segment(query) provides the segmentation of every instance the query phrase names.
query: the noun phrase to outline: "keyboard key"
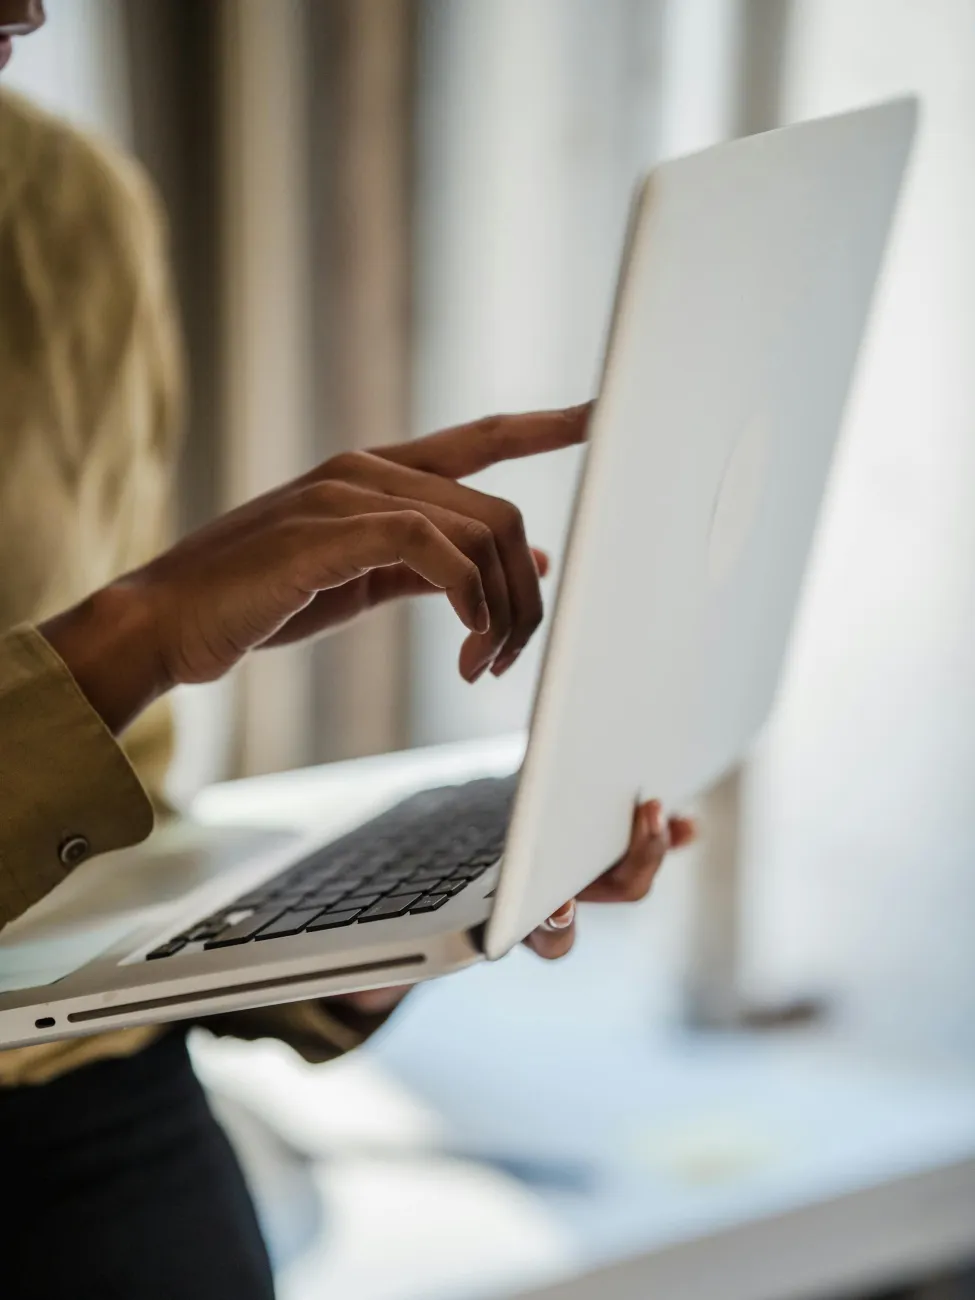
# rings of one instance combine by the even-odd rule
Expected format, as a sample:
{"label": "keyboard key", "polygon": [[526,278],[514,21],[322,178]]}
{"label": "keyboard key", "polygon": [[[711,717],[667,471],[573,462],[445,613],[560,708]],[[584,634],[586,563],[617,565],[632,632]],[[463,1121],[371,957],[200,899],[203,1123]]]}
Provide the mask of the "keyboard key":
{"label": "keyboard key", "polygon": [[187,940],[184,936],[177,936],[147,954],[147,959],[157,959],[174,955],[180,951],[186,946]]}
{"label": "keyboard key", "polygon": [[413,904],[422,896],[418,893],[414,893],[395,896],[382,899],[360,915],[359,919],[360,923],[385,919],[390,919],[402,916],[409,912]]}
{"label": "keyboard key", "polygon": [[383,893],[374,892],[366,894],[358,894],[344,898],[338,903],[333,905],[335,910],[342,910],[351,909],[362,910],[373,905],[383,897]]}
{"label": "keyboard key", "polygon": [[451,866],[458,864],[458,856],[454,851],[446,848],[437,848],[430,851],[426,856],[426,866],[432,870],[444,864]]}
{"label": "keyboard key", "polygon": [[326,875],[334,877],[336,874],[347,870],[351,872],[358,864],[358,854],[346,852],[337,854],[333,852],[322,855],[319,859],[313,860],[309,866],[303,869],[303,875],[308,877],[315,876],[319,878]]}
{"label": "keyboard key", "polygon": [[427,856],[425,852],[406,852],[398,861],[399,866],[404,870],[412,873],[420,870],[425,866]]}
{"label": "keyboard key", "polygon": [[349,886],[345,884],[318,887],[308,890],[304,896],[308,901],[309,905],[313,902],[317,902],[324,906],[334,902],[351,892]]}
{"label": "keyboard key", "polygon": [[397,857],[392,854],[385,853],[380,855],[369,855],[356,865],[356,873],[365,876],[378,874],[394,868],[397,864]]}
{"label": "keyboard key", "polygon": [[[267,897],[277,897],[294,888],[296,882],[290,872],[286,875],[277,877],[265,882],[263,888]],[[255,893],[260,892],[257,889]]]}
{"label": "keyboard key", "polygon": [[466,865],[457,868],[450,873],[449,878],[454,881],[462,880],[467,881],[473,880],[484,874],[487,869],[487,866],[474,866]]}
{"label": "keyboard key", "polygon": [[298,906],[306,896],[308,892],[307,886],[298,886],[290,886],[285,890],[279,893],[277,891],[274,896],[274,902],[283,906],[287,905]]}
{"label": "keyboard key", "polygon": [[198,942],[214,938],[228,925],[224,917],[203,921],[192,928],[185,937],[188,942]]}
{"label": "keyboard key", "polygon": [[296,935],[304,931],[308,924],[318,916],[322,909],[316,908],[296,908],[286,911],[282,915],[260,930],[255,937],[257,941]]}
{"label": "keyboard key", "polygon": [[252,939],[259,930],[275,921],[285,909],[272,904],[263,909],[254,912],[247,918],[230,927],[214,938],[205,943],[206,950],[244,943]]}
{"label": "keyboard key", "polygon": [[365,888],[370,888],[379,893],[387,893],[392,889],[404,889],[411,885],[413,880],[413,873],[394,872],[389,874],[385,874],[370,882]]}
{"label": "keyboard key", "polygon": [[[193,940],[215,948],[249,941],[288,911],[326,913],[314,923],[328,929],[342,917],[344,924],[351,924],[358,905],[363,904],[373,920],[405,914],[407,900],[455,896],[500,858],[516,780],[497,781],[488,779],[449,791],[428,792],[403,804],[330,845],[322,847],[275,878],[260,883],[208,922],[223,924],[222,930],[193,928]],[[255,915],[238,920],[240,912],[252,909]],[[280,937],[277,929],[266,937]]]}
{"label": "keyboard key", "polygon": [[364,885],[368,886],[373,878],[370,874],[358,871],[350,875],[344,876],[339,880],[328,880],[327,885],[336,889],[340,888],[346,893],[351,893]]}
{"label": "keyboard key", "polygon": [[331,912],[323,912],[305,928],[308,933],[347,926],[352,924],[360,914],[360,909],[348,909]]}
{"label": "keyboard key", "polygon": [[435,894],[428,894],[423,897],[409,909],[410,914],[420,914],[433,912],[448,902],[451,896],[445,893],[439,893]]}
{"label": "keyboard key", "polygon": [[259,908],[269,901],[273,887],[269,885],[260,889],[253,891],[234,901],[233,906],[235,910],[243,910],[249,908]]}

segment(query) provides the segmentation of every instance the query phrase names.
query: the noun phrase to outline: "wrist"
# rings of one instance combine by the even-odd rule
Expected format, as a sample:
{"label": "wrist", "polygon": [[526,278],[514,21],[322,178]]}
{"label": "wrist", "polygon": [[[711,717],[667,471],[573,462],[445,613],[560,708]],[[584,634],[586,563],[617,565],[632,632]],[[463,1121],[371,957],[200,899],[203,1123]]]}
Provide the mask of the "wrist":
{"label": "wrist", "polygon": [[39,625],[39,630],[68,668],[86,698],[114,735],[120,733],[139,713],[171,687],[159,651],[157,626],[149,600],[138,583],[123,579],[94,593],[76,606]]}

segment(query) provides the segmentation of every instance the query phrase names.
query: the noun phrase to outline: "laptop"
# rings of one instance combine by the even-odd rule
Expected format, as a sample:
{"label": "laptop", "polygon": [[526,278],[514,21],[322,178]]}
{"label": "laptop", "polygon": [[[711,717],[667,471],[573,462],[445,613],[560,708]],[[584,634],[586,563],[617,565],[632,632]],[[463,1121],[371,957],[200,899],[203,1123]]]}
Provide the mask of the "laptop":
{"label": "laptop", "polygon": [[275,831],[176,828],[140,847],[86,863],[44,900],[0,932],[0,1045],[7,1046],[431,978],[506,952],[625,850],[635,800],[686,801],[705,790],[745,755],[771,710],[841,418],[915,127],[916,104],[901,100],[724,144],[656,167],[635,196],[603,371],[523,763],[515,777],[422,792],[331,843]]}

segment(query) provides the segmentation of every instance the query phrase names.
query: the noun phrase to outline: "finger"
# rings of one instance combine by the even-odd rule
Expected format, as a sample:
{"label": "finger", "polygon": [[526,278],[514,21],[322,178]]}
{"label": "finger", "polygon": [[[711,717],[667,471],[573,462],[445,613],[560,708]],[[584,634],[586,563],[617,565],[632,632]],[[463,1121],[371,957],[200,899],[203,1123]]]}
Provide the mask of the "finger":
{"label": "finger", "polygon": [[554,411],[488,417],[403,444],[377,449],[375,454],[395,463],[455,479],[466,477],[497,463],[564,448],[584,441],[592,408],[592,402],[576,407]]}
{"label": "finger", "polygon": [[[640,901],[649,893],[669,850],[683,848],[696,838],[696,826],[692,820],[684,817],[670,817],[662,832],[658,829],[662,823],[653,804],[647,804],[640,810],[644,828],[642,838],[634,840],[623,859],[596,883],[596,889],[604,893],[603,901]],[[596,901],[587,894],[586,901]]]}
{"label": "finger", "polygon": [[[460,667],[464,676],[471,682],[492,662],[509,638],[512,620],[508,580],[492,527],[479,514],[468,511],[461,487],[455,483],[385,462],[371,453],[352,452],[335,459],[321,468],[322,475],[306,488],[307,508],[344,516],[378,514],[414,510],[423,514],[461,551],[478,566],[489,612],[488,625],[483,634],[471,637],[466,644]],[[526,562],[537,588],[539,579],[526,543]]]}
{"label": "finger", "polygon": [[370,593],[373,577],[390,573],[406,574],[414,583],[421,584],[428,591],[440,591],[403,564],[386,569],[377,569],[335,588],[320,592],[310,602],[283,625],[274,635],[264,642],[262,648],[278,648],[309,640],[337,627],[351,622],[371,607],[373,602]]}
{"label": "finger", "polygon": [[418,499],[414,505],[478,567],[489,615],[488,625],[466,639],[460,659],[460,670],[465,679],[472,682],[494,661],[500,648],[509,642],[512,624],[512,615],[509,586],[494,534],[487,523]]}
{"label": "finger", "polygon": [[542,621],[543,607],[539,573],[529,546],[521,513],[512,503],[439,476],[404,467],[390,467],[392,473],[404,476],[404,489],[410,497],[429,501],[479,522],[490,529],[504,577],[507,600],[508,622],[504,639],[499,635],[500,629],[493,627],[483,648],[470,641],[462,656],[462,672],[469,677],[483,669],[490,660],[494,661],[492,671],[499,675],[514,662]]}
{"label": "finger", "polygon": [[[405,566],[401,565],[388,568],[374,570],[367,576],[368,592],[364,607],[370,608],[395,600],[441,593],[439,589]],[[550,560],[545,552],[532,547],[532,556],[540,577],[544,578],[550,570]]]}
{"label": "finger", "polygon": [[[483,648],[483,638],[476,636],[472,636],[467,638],[461,649],[459,660],[459,668],[462,676],[471,683],[476,682],[490,664],[493,675],[499,676],[511,667],[520,651],[511,654],[511,639],[506,647],[491,662],[491,656],[485,655]],[[545,552],[531,547],[530,552],[538,579],[544,579],[550,571],[551,564],[548,556]]]}
{"label": "finger", "polygon": [[391,601],[439,593],[440,589],[433,585],[419,574],[404,565],[399,565],[387,568],[374,570],[368,577],[368,607],[372,608]]}
{"label": "finger", "polygon": [[636,864],[621,864],[602,876],[579,895],[580,901],[588,903],[610,904],[615,903],[636,903],[646,898],[650,892],[663,861],[663,854],[659,859],[652,863]]}
{"label": "finger", "polygon": [[693,842],[697,837],[697,827],[693,819],[681,816],[672,816],[669,821],[671,845],[675,848],[681,848]]}
{"label": "finger", "polygon": [[441,589],[404,564],[396,564],[387,567],[375,569],[338,587],[319,592],[314,599],[282,626],[277,633],[263,643],[263,648],[276,648],[302,642],[349,624],[363,614],[380,605],[394,600],[432,594],[443,595]]}
{"label": "finger", "polygon": [[[392,601],[443,593],[441,589],[404,564],[400,564],[372,570],[362,577],[348,582],[342,586],[318,593],[312,601],[293,617],[273,636],[263,643],[264,648],[276,648],[301,642],[343,626],[372,609]],[[533,549],[532,555],[541,577],[545,576],[551,566],[548,557],[542,550]]]}
{"label": "finger", "polygon": [[[319,532],[327,531],[328,544],[312,547],[305,541],[303,558],[308,566],[308,580],[314,589],[320,590],[341,585],[363,575],[373,569],[405,564],[433,585],[443,590],[455,611],[469,629],[476,632],[486,631],[490,623],[490,615],[478,566],[419,510],[403,510],[327,521],[318,525]],[[310,530],[298,529],[298,537],[311,536]]]}
{"label": "finger", "polygon": [[548,960],[556,960],[566,955],[572,948],[575,938],[575,901],[571,900],[545,923],[534,930],[525,941],[526,945],[542,958]]}
{"label": "finger", "polygon": [[[262,648],[279,648],[312,639],[346,625],[370,610],[393,601],[443,593],[443,589],[428,580],[404,564],[396,564],[373,570],[340,586],[319,592],[311,601],[262,644]],[[543,550],[532,548],[532,556],[541,578],[550,570],[550,559]],[[472,640],[480,644],[481,636],[472,633]]]}
{"label": "finger", "polygon": [[470,495],[464,500],[471,511],[478,509],[492,528],[507,581],[511,612],[510,634],[490,670],[499,677],[512,665],[538,629],[543,619],[544,605],[541,589],[541,575],[527,540],[522,512],[508,502],[460,485],[457,490]]}
{"label": "finger", "polygon": [[263,643],[263,648],[277,648],[305,641],[350,623],[363,614],[380,605],[394,600],[432,594],[444,594],[441,589],[403,563],[375,569],[338,587],[319,592],[313,600],[281,627],[276,634]]}
{"label": "finger", "polygon": [[513,503],[460,484],[448,477],[385,460],[382,456],[366,453],[343,457],[336,463],[340,476],[358,485],[356,490],[378,491],[400,508],[411,506],[422,510],[480,566],[491,617],[491,627],[483,639],[469,638],[459,659],[462,676],[472,682],[492,663],[499,674],[515,660],[542,621],[543,609],[539,573],[529,547],[521,513]]}
{"label": "finger", "polygon": [[543,928],[552,932],[564,931],[571,926],[575,918],[575,899],[570,899],[544,922]]}
{"label": "finger", "polygon": [[665,822],[659,800],[637,806],[634,812],[630,843],[623,857],[580,894],[580,900],[588,902],[636,902],[646,897],[671,845],[669,825]]}

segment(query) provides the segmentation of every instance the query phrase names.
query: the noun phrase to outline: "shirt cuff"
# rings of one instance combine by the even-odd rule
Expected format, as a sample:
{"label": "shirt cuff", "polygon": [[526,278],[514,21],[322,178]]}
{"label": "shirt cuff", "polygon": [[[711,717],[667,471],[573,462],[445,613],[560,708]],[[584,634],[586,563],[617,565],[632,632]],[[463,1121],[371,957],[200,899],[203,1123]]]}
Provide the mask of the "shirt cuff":
{"label": "shirt cuff", "polygon": [[147,837],[153,826],[153,807],[127,758],[52,647],[36,629],[23,625],[0,637],[0,927],[21,914],[61,882],[74,866],[92,856],[131,845]]}

